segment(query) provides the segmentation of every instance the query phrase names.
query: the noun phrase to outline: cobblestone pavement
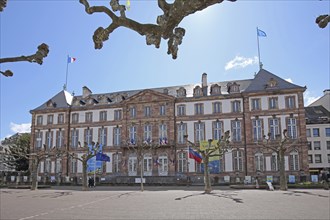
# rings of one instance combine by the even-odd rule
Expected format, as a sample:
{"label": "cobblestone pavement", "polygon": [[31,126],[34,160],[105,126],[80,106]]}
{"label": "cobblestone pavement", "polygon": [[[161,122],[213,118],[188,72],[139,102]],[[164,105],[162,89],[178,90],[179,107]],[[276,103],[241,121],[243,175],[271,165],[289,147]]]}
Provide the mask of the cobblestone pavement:
{"label": "cobblestone pavement", "polygon": [[203,194],[203,186],[198,187],[145,187],[145,191],[141,192],[138,187],[97,187],[87,191],[82,191],[77,187],[62,187],[33,191],[26,189],[1,189],[0,220],[15,219],[25,220],[30,219],[309,219],[330,219],[330,191],[319,189],[308,190],[302,189],[283,191],[249,190],[233,190],[226,188],[214,188],[211,194]]}

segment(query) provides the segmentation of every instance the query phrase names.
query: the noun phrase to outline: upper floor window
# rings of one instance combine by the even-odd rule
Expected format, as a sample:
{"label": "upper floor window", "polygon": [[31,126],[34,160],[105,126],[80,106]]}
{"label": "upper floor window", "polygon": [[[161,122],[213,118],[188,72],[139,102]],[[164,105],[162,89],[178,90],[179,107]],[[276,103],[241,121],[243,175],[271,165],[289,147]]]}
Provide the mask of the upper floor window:
{"label": "upper floor window", "polygon": [[202,96],[203,94],[202,88],[200,86],[196,86],[194,89],[194,94],[192,95],[197,96]]}
{"label": "upper floor window", "polygon": [[313,163],[313,155],[308,155],[308,163]]}
{"label": "upper floor window", "polygon": [[42,125],[43,123],[43,116],[39,115],[38,117],[37,115],[37,125]]}
{"label": "upper floor window", "polygon": [[53,124],[53,120],[54,116],[52,115],[48,115],[47,118],[47,124]]}
{"label": "upper floor window", "polygon": [[316,154],[314,155],[315,161],[315,163],[322,163],[322,155],[320,154]]}
{"label": "upper floor window", "polygon": [[102,146],[106,146],[107,144],[107,128],[102,127],[102,128],[99,129],[99,142]]}
{"label": "upper floor window", "polygon": [[258,141],[262,139],[262,120],[260,119],[254,119],[256,120],[252,120],[253,131],[253,135],[254,141]]}
{"label": "upper floor window", "polygon": [[330,141],[326,141],[327,150],[330,150]]}
{"label": "upper floor window", "polygon": [[145,106],[144,109],[144,116],[146,117],[150,117],[151,115],[151,107],[149,106]]}
{"label": "upper floor window", "polygon": [[240,88],[239,87],[240,85],[235,82],[233,83],[228,83],[227,85],[227,89],[228,93],[236,93],[240,92]]}
{"label": "upper floor window", "polygon": [[120,110],[114,110],[114,120],[121,120],[122,118],[122,111]]}
{"label": "upper floor window", "polygon": [[311,130],[310,129],[306,129],[306,137],[311,137]]}
{"label": "upper floor window", "polygon": [[269,98],[269,109],[278,109],[278,98],[276,97],[273,97]]}
{"label": "upper floor window", "polygon": [[221,113],[222,109],[221,106],[222,108],[221,103],[222,102],[214,102],[213,105],[213,113]]}
{"label": "upper floor window", "polygon": [[260,100],[261,99],[251,99],[251,109],[254,110],[260,110],[261,109]]}
{"label": "upper floor window", "polygon": [[85,122],[92,122],[93,120],[93,113],[91,112],[87,112],[85,115]]}
{"label": "upper floor window", "polygon": [[325,133],[326,137],[330,137],[330,128],[325,128]]}
{"label": "upper floor window", "polygon": [[232,104],[232,112],[240,112],[241,110],[240,104],[241,106],[240,101],[233,101]]}
{"label": "upper floor window", "polygon": [[107,111],[100,111],[99,116],[99,120],[102,121],[107,121]]}
{"label": "upper floor window", "polygon": [[177,91],[177,96],[180,97],[186,97],[186,89],[184,87],[180,87]]}
{"label": "upper floor window", "polygon": [[130,110],[130,118],[134,119],[135,117],[136,119],[137,112],[136,111],[136,107],[131,107]]}
{"label": "upper floor window", "polygon": [[36,139],[36,148],[41,148],[42,146],[42,138],[43,134],[42,131],[37,131],[35,135]]}
{"label": "upper floor window", "polygon": [[159,127],[159,138],[160,144],[167,144],[168,140],[167,142],[167,125],[165,124],[160,124]]}
{"label": "upper floor window", "polygon": [[320,135],[319,128],[313,128],[313,137],[319,137]]}
{"label": "upper floor window", "polygon": [[74,129],[72,130],[71,131],[71,147],[73,148],[77,148],[78,146],[79,135],[79,131],[78,129]]}
{"label": "upper floor window", "polygon": [[241,122],[237,120],[231,122],[232,136],[232,141],[241,141]]}
{"label": "upper floor window", "polygon": [[144,141],[147,141],[149,143],[152,139],[152,126],[149,124],[148,124],[144,126]]}
{"label": "upper floor window", "polygon": [[203,113],[203,104],[202,103],[198,103],[196,104],[195,105],[195,115],[202,115]]}
{"label": "upper floor window", "polygon": [[177,125],[177,130],[178,134],[177,135],[178,143],[180,144],[184,144],[185,142],[184,135],[188,134],[187,133],[187,124],[181,123]]}
{"label": "upper floor window", "polygon": [[214,122],[213,123],[213,139],[216,140],[220,140],[222,136],[223,128],[222,122],[220,121],[216,121]]}
{"label": "upper floor window", "polygon": [[295,118],[288,118],[287,121],[287,126],[288,136],[293,139],[296,139],[297,137],[297,123]]}
{"label": "upper floor window", "polygon": [[121,128],[119,127],[115,127],[114,130],[114,146],[119,146],[121,142]]}
{"label": "upper floor window", "polygon": [[213,95],[221,94],[221,87],[217,84],[215,84],[211,86],[211,89],[210,94]]}
{"label": "upper floor window", "polygon": [[59,124],[63,124],[64,122],[64,114],[58,114],[58,118],[57,123]]}
{"label": "upper floor window", "polygon": [[166,106],[164,105],[160,105],[160,115],[166,115]]}
{"label": "upper floor window", "polygon": [[205,127],[204,123],[200,122],[199,123],[195,123],[195,142],[199,142],[203,140],[205,140],[205,136],[204,132],[205,134],[204,125]]}
{"label": "upper floor window", "polygon": [[92,144],[93,130],[93,129],[88,128],[86,129],[85,130],[85,142],[88,144],[86,145],[90,145]]}
{"label": "upper floor window", "polygon": [[78,123],[79,121],[79,114],[77,113],[73,113],[72,116],[72,123]]}
{"label": "upper floor window", "polygon": [[60,148],[60,147],[64,146],[64,130],[61,130],[61,129],[57,131],[56,134],[56,147]]}
{"label": "upper floor window", "polygon": [[275,140],[278,135],[280,135],[279,121],[280,120],[276,118],[273,118],[269,119],[270,136],[271,140]]}
{"label": "upper floor window", "polygon": [[293,96],[289,96],[285,98],[286,108],[291,109],[295,108],[295,97]]}
{"label": "upper floor window", "polygon": [[51,130],[47,131],[46,132],[46,146],[47,148],[51,148],[53,144],[53,131],[49,131]]}
{"label": "upper floor window", "polygon": [[137,127],[133,125],[133,127],[132,125],[129,129],[129,136],[130,142],[131,144],[135,144],[136,143],[137,133]]}
{"label": "upper floor window", "polygon": [[312,150],[312,142],[309,141],[307,142],[308,150]]}
{"label": "upper floor window", "polygon": [[186,105],[178,105],[177,108],[177,114],[178,116],[182,116],[186,115],[185,106]]}
{"label": "upper floor window", "polygon": [[319,141],[314,141],[313,145],[314,143],[314,150],[321,150],[321,142]]}

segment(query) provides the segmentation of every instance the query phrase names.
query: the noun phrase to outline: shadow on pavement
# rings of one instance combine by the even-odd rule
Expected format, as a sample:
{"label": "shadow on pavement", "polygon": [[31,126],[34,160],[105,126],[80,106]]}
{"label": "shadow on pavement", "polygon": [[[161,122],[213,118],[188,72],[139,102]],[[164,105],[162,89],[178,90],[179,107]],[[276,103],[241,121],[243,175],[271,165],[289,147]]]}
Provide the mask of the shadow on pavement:
{"label": "shadow on pavement", "polygon": [[283,195],[298,196],[302,196],[302,194],[308,195],[321,197],[328,198],[329,196],[322,195],[314,193],[312,193],[308,191],[300,191],[294,190],[292,191],[288,191],[282,194],[285,194]]}
{"label": "shadow on pavement", "polygon": [[223,192],[219,193],[212,193],[212,192],[208,194],[209,193],[202,192],[204,193],[193,194],[182,197],[175,198],[175,200],[181,200],[186,199],[190,197],[199,196],[213,196],[217,197],[224,198],[232,200],[237,203],[243,203],[242,199],[233,197],[233,196],[237,196],[237,193],[234,192],[234,193]]}

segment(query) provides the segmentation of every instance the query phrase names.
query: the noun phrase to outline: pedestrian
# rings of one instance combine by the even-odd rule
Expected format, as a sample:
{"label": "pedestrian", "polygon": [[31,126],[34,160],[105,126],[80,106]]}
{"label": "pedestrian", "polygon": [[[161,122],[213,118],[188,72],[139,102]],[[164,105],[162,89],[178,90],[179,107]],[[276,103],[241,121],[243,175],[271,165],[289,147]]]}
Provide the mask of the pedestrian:
{"label": "pedestrian", "polygon": [[255,182],[256,185],[256,189],[259,189],[258,177],[256,177]]}
{"label": "pedestrian", "polygon": [[329,186],[328,171],[325,169],[324,168],[321,172],[321,181],[323,185],[323,187],[325,190],[329,190]]}
{"label": "pedestrian", "polygon": [[91,178],[91,187],[95,187],[95,183],[93,178]]}
{"label": "pedestrian", "polygon": [[89,188],[92,187],[92,179],[93,178],[89,177],[88,182],[88,186]]}

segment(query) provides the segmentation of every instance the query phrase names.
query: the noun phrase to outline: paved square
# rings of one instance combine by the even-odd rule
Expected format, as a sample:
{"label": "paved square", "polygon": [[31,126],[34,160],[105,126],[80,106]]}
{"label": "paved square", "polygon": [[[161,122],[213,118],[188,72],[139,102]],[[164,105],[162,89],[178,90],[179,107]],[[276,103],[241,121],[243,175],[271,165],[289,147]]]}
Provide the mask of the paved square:
{"label": "paved square", "polygon": [[214,188],[213,194],[203,194],[203,186],[198,187],[146,187],[144,192],[139,191],[139,187],[99,187],[85,192],[76,187],[60,187],[52,189],[32,191],[24,189],[1,189],[1,211],[0,220],[15,219],[23,220],[28,219],[326,219],[330,219],[329,209],[330,191],[319,189],[308,190],[298,189],[286,191],[246,190],[234,190],[219,188]]}

